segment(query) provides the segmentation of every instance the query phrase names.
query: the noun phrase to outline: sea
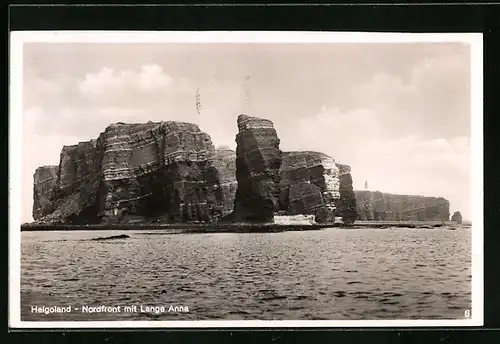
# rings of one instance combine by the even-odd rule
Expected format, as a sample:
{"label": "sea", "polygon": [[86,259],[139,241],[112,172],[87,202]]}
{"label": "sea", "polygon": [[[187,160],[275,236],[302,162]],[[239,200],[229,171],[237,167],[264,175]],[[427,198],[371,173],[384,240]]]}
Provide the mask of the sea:
{"label": "sea", "polygon": [[[230,233],[174,234],[163,231],[132,230],[122,231],[50,231],[21,233],[21,321],[183,320],[351,320],[408,319],[465,319],[471,308],[471,228],[460,227],[455,230],[431,228],[363,228],[353,229],[329,228],[321,230],[272,233]],[[130,238],[98,241],[93,238],[125,234]]]}

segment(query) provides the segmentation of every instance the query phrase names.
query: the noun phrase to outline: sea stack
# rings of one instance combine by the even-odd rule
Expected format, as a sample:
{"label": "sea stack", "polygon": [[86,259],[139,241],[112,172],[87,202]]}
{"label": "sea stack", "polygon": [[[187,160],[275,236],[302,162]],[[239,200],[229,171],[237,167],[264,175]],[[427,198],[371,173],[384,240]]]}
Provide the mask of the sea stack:
{"label": "sea stack", "polygon": [[458,223],[456,224],[461,224],[463,219],[462,220],[462,216],[460,212],[458,211],[454,213],[451,218],[451,221]]}
{"label": "sea stack", "polygon": [[280,141],[273,124],[270,120],[243,115],[239,115],[237,121],[239,131],[236,137],[237,148],[236,153],[236,178],[238,185],[234,205],[234,211],[230,217],[232,221],[241,222],[263,223],[272,222],[275,213],[279,208],[279,192],[280,170],[282,159],[282,153],[279,147]]}

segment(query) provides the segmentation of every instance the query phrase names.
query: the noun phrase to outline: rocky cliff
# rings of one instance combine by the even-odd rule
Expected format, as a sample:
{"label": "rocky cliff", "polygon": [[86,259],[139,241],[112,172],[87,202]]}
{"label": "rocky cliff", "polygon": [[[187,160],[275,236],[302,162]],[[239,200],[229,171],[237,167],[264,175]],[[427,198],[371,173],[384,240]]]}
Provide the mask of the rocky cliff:
{"label": "rocky cliff", "polygon": [[43,166],[38,168],[37,168],[33,176],[34,180],[33,195],[34,195],[33,210],[33,218],[38,219],[53,211],[53,193],[58,181],[58,166]]}
{"label": "rocky cliff", "polygon": [[355,191],[358,218],[359,220],[378,221],[449,221],[450,214],[449,209],[449,201],[440,197],[429,197],[391,194],[375,191]]}
{"label": "rocky cliff", "polygon": [[308,214],[315,215],[316,222],[321,223],[330,221],[334,221],[338,201],[340,197],[339,188],[338,168],[335,163],[334,159],[325,154],[319,152],[303,151],[296,152],[284,152],[280,172],[280,177],[279,188],[280,192],[279,201],[280,209],[283,213],[289,215]]}
{"label": "rocky cliff", "polygon": [[238,185],[234,205],[234,212],[225,219],[232,221],[259,222],[267,222],[272,221],[275,211],[279,210],[279,191],[280,170],[282,159],[282,153],[279,147],[280,141],[272,122],[268,120],[244,115],[240,115],[237,120],[238,130],[236,138],[237,147],[236,152],[236,178]]}
{"label": "rocky cliff", "polygon": [[230,214],[233,210],[234,206],[235,196],[238,186],[236,179],[236,151],[229,149],[222,148],[216,150],[216,154],[214,160],[214,165],[219,174],[220,186],[222,190],[224,198],[222,205],[223,216]]}
{"label": "rocky cliff", "polygon": [[339,194],[340,196],[338,201],[337,216],[342,216],[344,224],[350,225],[353,224],[357,217],[357,203],[355,194],[353,190],[353,182],[351,174],[351,170],[350,166],[341,164],[336,164],[339,172]]}
{"label": "rocky cliff", "polygon": [[279,148],[280,141],[272,121],[240,114],[237,121],[236,152],[229,149],[215,149],[210,137],[194,124],[178,122],[131,124],[118,123],[110,125],[97,139],[62,148],[59,165],[38,167],[34,175],[34,193],[33,216],[37,222],[86,224],[99,223],[120,223],[157,221],[175,223],[203,222],[210,223],[223,219],[234,222],[271,222],[275,215],[314,215],[317,222],[322,223],[334,221],[335,217],[342,217],[345,224],[351,224],[356,220],[449,220],[449,202],[442,198],[400,195],[366,191],[353,191],[350,166],[336,163],[332,157],[319,152],[282,152]]}
{"label": "rocky cliff", "polygon": [[216,151],[209,135],[201,131],[197,125],[178,122],[149,123],[145,124],[112,124],[95,140],[63,147],[58,168],[46,167],[37,169],[35,175],[33,216],[36,220],[45,222],[86,223],[110,223],[160,219],[171,222],[214,222],[231,209],[233,203],[231,193],[236,188],[231,176],[230,151]]}

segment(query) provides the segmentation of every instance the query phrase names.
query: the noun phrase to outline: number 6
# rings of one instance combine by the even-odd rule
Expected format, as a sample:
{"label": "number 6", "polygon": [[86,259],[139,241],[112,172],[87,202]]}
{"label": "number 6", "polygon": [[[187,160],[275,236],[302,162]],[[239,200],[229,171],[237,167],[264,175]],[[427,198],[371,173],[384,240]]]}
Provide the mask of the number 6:
{"label": "number 6", "polygon": [[464,314],[466,316],[464,317],[469,317],[470,315],[470,310],[465,310]]}

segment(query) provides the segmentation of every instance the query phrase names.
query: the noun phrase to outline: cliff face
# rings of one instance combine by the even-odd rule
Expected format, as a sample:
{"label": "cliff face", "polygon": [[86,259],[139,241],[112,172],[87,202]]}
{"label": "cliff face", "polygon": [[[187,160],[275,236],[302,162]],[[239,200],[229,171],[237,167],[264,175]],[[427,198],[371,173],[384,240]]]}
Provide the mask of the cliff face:
{"label": "cliff face", "polygon": [[355,191],[358,217],[359,220],[380,221],[398,221],[402,220],[411,221],[449,221],[450,214],[449,209],[449,201],[440,197],[428,197],[420,196],[398,195],[378,192],[366,191]]}
{"label": "cliff face", "polygon": [[37,168],[34,174],[34,183],[33,192],[34,196],[33,209],[33,216],[35,220],[37,220],[53,211],[53,204],[51,200],[53,197],[53,193],[58,181],[57,175],[58,171],[58,166],[43,166],[38,168]]}
{"label": "cliff face", "polygon": [[343,218],[343,222],[348,225],[353,224],[356,219],[357,215],[357,203],[355,194],[353,190],[353,182],[351,174],[351,168],[347,165],[337,164],[338,169],[339,173],[339,192],[340,196],[338,204],[337,214]]}
{"label": "cliff face", "polygon": [[57,182],[52,194],[51,200],[53,203],[52,211],[44,216],[42,219],[50,222],[57,222],[94,223],[98,222],[97,211],[98,213],[98,192],[99,188],[101,167],[100,163],[104,153],[104,149],[102,137],[98,139],[85,142],[81,142],[76,145],[68,146],[64,146],[61,151],[59,165],[57,171]]}
{"label": "cliff face", "polygon": [[[348,165],[337,164],[333,158],[318,152],[282,152],[279,148],[280,141],[272,121],[240,114],[237,121],[239,132],[236,137],[237,150],[215,149],[209,135],[201,131],[197,125],[178,122],[168,122],[137,124],[111,124],[97,139],[62,148],[59,165],[38,167],[34,175],[34,194],[33,217],[39,222],[74,223],[114,223],[138,221],[158,221],[175,223],[190,222],[216,222],[223,217],[229,221],[244,222],[271,222],[275,213],[286,215],[314,215],[317,222],[328,223],[341,216],[345,224],[352,224],[355,219],[391,221],[406,220],[430,220],[449,221],[449,202],[442,198],[400,195],[366,191],[353,191],[351,170]],[[456,213],[453,218],[459,220]]]}
{"label": "cliff face", "polygon": [[333,158],[319,152],[304,151],[302,152],[284,152],[280,173],[280,181],[279,185],[280,193],[279,202],[280,208],[284,213],[289,215],[308,214],[314,215],[317,222],[324,222],[333,221],[335,216],[338,201],[340,197],[339,188],[338,168]]}
{"label": "cliff face", "polygon": [[52,222],[85,223],[111,223],[160,218],[171,222],[215,221],[232,208],[231,191],[235,187],[226,173],[218,170],[228,158],[228,152],[216,152],[209,135],[203,132],[194,124],[175,122],[150,123],[144,124],[111,124],[98,139],[63,148],[55,184],[51,192],[42,194],[40,190],[50,188],[52,184],[36,182],[42,180],[42,172],[36,172],[35,178],[35,202],[33,214],[36,220]]}
{"label": "cliff face", "polygon": [[233,210],[234,206],[235,196],[238,186],[236,179],[236,152],[229,149],[217,149],[214,161],[214,165],[219,173],[220,186],[222,190],[224,198],[223,205],[223,216],[230,214]]}
{"label": "cliff face", "polygon": [[268,222],[272,220],[275,212],[279,209],[279,190],[280,170],[282,158],[282,153],[279,149],[280,140],[272,122],[268,120],[244,115],[239,115],[237,122],[239,131],[236,137],[237,148],[236,153],[236,178],[238,185],[235,197],[234,211],[229,218],[234,221],[263,222]]}

